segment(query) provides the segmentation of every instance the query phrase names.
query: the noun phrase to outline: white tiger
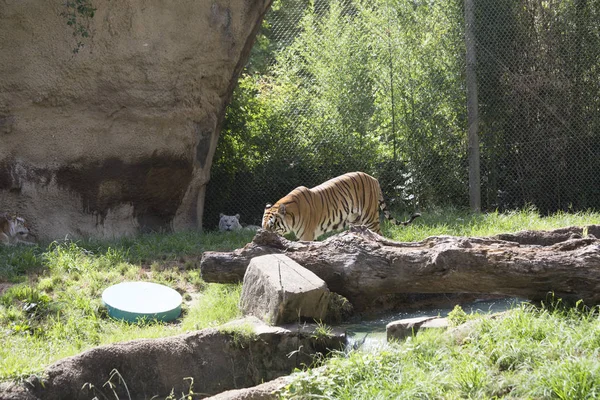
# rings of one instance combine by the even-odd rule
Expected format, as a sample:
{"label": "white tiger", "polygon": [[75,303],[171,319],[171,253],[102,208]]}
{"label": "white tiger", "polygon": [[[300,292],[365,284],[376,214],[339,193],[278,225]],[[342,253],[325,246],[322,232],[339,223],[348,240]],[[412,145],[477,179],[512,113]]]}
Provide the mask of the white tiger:
{"label": "white tiger", "polygon": [[231,231],[243,229],[239,221],[240,215],[238,214],[231,216],[221,213],[219,223],[219,230],[223,232],[224,231]]}
{"label": "white tiger", "polygon": [[33,235],[30,232],[27,226],[24,218],[17,216],[9,216],[5,214],[0,214],[0,243],[1,243],[7,246],[19,244],[33,245],[36,244],[31,241]]}
{"label": "white tiger", "polygon": [[249,225],[243,226],[239,220],[241,215],[237,214],[231,216],[221,213],[219,223],[219,230],[223,232],[227,231],[242,230],[242,229],[247,230],[257,231],[260,227],[253,225]]}

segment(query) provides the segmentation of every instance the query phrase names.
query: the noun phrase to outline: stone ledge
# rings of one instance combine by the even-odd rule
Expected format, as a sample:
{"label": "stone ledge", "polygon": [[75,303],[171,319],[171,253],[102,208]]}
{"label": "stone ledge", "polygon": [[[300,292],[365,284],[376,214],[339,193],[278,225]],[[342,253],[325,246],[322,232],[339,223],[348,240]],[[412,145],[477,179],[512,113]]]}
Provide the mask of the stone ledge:
{"label": "stone ledge", "polygon": [[[346,342],[345,334],[338,330],[328,335],[318,332],[316,324],[295,324],[284,326],[269,326],[254,317],[235,321],[222,326],[160,339],[141,339],[97,347],[77,355],[60,360],[47,368],[40,377],[34,375],[21,384],[7,383],[0,385],[0,399],[21,400],[88,399],[94,396],[106,397],[130,398],[124,386],[116,378],[111,381],[116,385],[113,393],[105,385],[114,369],[119,372],[133,399],[169,396],[172,390],[176,393],[186,393],[190,390],[188,377],[193,378],[193,392],[214,395],[230,390],[251,387],[289,374],[295,369],[313,363],[315,353],[326,354],[333,350],[342,350]],[[91,385],[96,388],[95,392],[90,389]]]}
{"label": "stone ledge", "polygon": [[427,316],[425,317],[419,317],[404,319],[392,322],[386,325],[387,339],[388,342],[394,340],[402,340],[406,338],[417,334],[418,331],[422,329],[432,329],[430,328],[443,329],[448,328],[449,324],[447,318],[441,318],[437,316]]}

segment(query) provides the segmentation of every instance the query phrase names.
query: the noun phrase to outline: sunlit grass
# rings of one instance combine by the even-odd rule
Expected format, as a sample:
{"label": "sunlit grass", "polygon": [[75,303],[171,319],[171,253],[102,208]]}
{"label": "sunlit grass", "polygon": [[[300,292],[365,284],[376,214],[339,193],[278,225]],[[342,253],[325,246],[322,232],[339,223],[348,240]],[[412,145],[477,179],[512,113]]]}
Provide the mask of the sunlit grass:
{"label": "sunlit grass", "polygon": [[474,320],[477,325],[465,340],[458,342],[449,333],[427,330],[408,340],[376,353],[356,351],[347,356],[341,354],[327,363],[327,367],[296,374],[293,383],[282,392],[283,399],[325,398],[346,399],[404,399],[427,398],[454,399],[490,399],[507,398],[530,399],[591,399],[600,396],[600,365],[598,361],[600,330],[599,309],[549,307],[536,308],[530,305],[522,305],[508,312],[503,318]]}
{"label": "sunlit grass", "polygon": [[382,230],[385,236],[398,241],[418,241],[430,236],[438,236],[442,235],[480,237],[516,232],[523,230],[547,230],[570,226],[581,226],[595,224],[600,224],[600,213],[590,212],[584,212],[570,213],[560,212],[547,216],[542,216],[534,209],[513,211],[504,213],[495,212],[474,214],[467,211],[448,208],[449,209],[436,209],[423,212],[421,217],[414,220],[410,226],[394,226],[386,222],[382,225]]}
{"label": "sunlit grass", "polygon": [[202,293],[196,305],[190,309],[188,317],[182,323],[182,327],[183,331],[200,329],[206,327],[213,327],[226,322],[241,315],[238,305],[241,294],[241,284],[235,285],[220,285],[212,284]]}
{"label": "sunlit grass", "polygon": [[[203,250],[232,250],[243,246],[252,239],[252,232],[227,233],[187,233],[143,235],[136,239],[126,239],[109,242],[87,241],[71,241],[55,242],[45,246],[0,248],[0,282],[12,284],[0,296],[0,381],[20,377],[39,372],[46,366],[57,360],[99,345],[134,339],[163,337],[220,324],[239,316],[238,303],[241,289],[240,285],[207,284],[200,278],[199,263]],[[182,317],[174,323],[150,322],[131,324],[109,318],[101,300],[103,290],[114,284],[126,281],[145,281],[161,283],[178,290],[184,297]]]}
{"label": "sunlit grass", "polygon": [[[199,263],[202,252],[209,250],[227,251],[242,247],[252,239],[254,232],[243,231],[228,234],[191,232],[168,234],[152,234],[112,241],[64,241],[30,247],[0,247],[0,285],[12,284],[0,296],[0,381],[17,378],[40,372],[48,365],[60,359],[99,345],[140,338],[156,338],[219,325],[239,316],[240,285],[207,284],[200,278]],[[478,334],[461,346],[449,342],[442,337],[429,338],[427,333],[410,345],[376,354],[356,354],[331,362],[331,374],[314,376],[310,388],[325,381],[325,388],[314,390],[335,394],[336,398],[489,398],[509,393],[517,398],[585,398],[586,393],[595,393],[598,371],[595,361],[600,342],[597,316],[587,317],[581,312],[572,315],[550,311],[536,312],[521,310],[500,322],[491,321],[482,323]],[[544,218],[533,210],[508,213],[473,214],[456,210],[430,210],[408,227],[384,226],[384,235],[400,241],[414,241],[437,235],[485,236],[528,229],[554,229],[560,226],[600,224],[600,213],[560,213]],[[100,298],[103,290],[117,282],[141,280],[163,283],[179,291],[184,296],[183,315],[175,324],[151,322],[132,324],[116,321],[108,317]],[[530,381],[538,382],[538,386],[529,388]],[[555,333],[548,332],[550,326],[557,328]]]}

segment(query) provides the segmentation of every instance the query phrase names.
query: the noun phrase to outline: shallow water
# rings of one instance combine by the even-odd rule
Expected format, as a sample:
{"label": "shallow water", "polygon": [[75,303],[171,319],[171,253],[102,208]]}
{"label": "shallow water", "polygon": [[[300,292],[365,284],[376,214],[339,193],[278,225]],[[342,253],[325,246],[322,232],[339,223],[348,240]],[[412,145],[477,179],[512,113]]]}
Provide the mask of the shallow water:
{"label": "shallow water", "polygon": [[[446,308],[434,308],[408,312],[402,312],[388,313],[358,322],[349,323],[340,325],[340,327],[346,329],[349,349],[355,349],[359,348],[365,351],[370,351],[379,349],[387,345],[386,325],[391,322],[403,319],[428,316],[436,316],[445,317],[453,310],[454,306]],[[526,300],[512,297],[508,298],[488,299],[461,304],[460,305],[467,314],[471,313],[490,314],[505,311],[521,303],[527,302]]]}

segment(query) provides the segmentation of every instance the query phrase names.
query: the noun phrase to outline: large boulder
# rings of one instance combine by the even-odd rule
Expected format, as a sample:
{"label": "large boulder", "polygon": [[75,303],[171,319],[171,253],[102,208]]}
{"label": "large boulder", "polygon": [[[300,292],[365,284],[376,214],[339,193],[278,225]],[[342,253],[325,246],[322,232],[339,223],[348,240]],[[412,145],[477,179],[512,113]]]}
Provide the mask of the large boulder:
{"label": "large boulder", "polygon": [[82,40],[84,46],[74,55],[77,39],[73,37],[74,27],[67,25],[68,1],[9,0],[0,5],[0,206],[0,211],[18,212],[29,221],[38,237],[46,240],[66,237],[113,237],[149,230],[198,228],[202,220],[205,187],[225,110],[235,84],[248,56],[258,28],[272,0],[186,0],[175,2],[155,0],[134,0],[128,1],[90,0],[96,14],[87,20],[78,15],[78,22],[91,36]]}
{"label": "large boulder", "polygon": [[325,282],[313,273],[288,257],[280,254],[273,254],[256,257],[251,260],[244,277],[240,305],[242,312],[247,315],[253,315],[273,325],[278,325],[301,320],[325,320],[330,297],[330,293]]}

